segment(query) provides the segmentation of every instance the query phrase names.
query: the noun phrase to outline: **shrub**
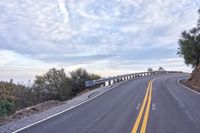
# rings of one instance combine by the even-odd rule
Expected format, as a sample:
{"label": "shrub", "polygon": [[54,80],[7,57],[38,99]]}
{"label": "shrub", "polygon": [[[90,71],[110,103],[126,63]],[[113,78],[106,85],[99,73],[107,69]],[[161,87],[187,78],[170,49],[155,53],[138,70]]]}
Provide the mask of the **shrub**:
{"label": "shrub", "polygon": [[6,100],[2,100],[1,102],[0,100],[0,117],[3,116],[7,115],[13,112],[13,109],[14,105],[10,102]]}

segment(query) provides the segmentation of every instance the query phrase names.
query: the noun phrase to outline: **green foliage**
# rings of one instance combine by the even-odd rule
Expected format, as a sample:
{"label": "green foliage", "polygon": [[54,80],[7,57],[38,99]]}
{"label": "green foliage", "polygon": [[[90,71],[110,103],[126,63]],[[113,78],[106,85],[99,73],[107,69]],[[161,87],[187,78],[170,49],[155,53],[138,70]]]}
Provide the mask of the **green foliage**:
{"label": "green foliage", "polygon": [[85,81],[89,80],[93,80],[101,78],[100,76],[92,73],[91,74],[86,71],[86,70],[82,68],[79,68],[74,71],[70,72],[70,78],[73,89],[73,93],[76,94],[84,90],[85,88]]}
{"label": "green foliage", "polygon": [[[198,22],[197,27],[195,27],[188,31],[183,31],[181,35],[181,38],[179,40],[179,46],[177,54],[178,54],[182,57],[184,58],[186,64],[188,65],[192,65],[192,67],[194,67],[198,66],[198,65],[200,61],[200,16]],[[200,9],[199,11],[199,16],[200,14]]]}
{"label": "green foliage", "polygon": [[95,74],[88,73],[85,69],[80,68],[74,71],[69,73],[70,77],[65,74],[64,69],[57,69],[53,68],[48,71],[48,72],[41,76],[36,76],[36,78],[32,87],[26,87],[21,85],[17,85],[13,83],[13,79],[11,82],[0,82],[0,116],[8,115],[13,112],[20,109],[40,103],[49,100],[59,100],[61,101],[66,100],[86,89],[85,86],[84,82],[87,80],[97,79],[101,77],[100,76]]}
{"label": "green foliage", "polygon": [[70,77],[69,77],[65,74],[64,69],[57,70],[54,68],[52,69],[50,69],[47,73],[42,76],[36,76],[36,79],[34,83],[33,89],[32,89],[37,98],[37,100],[41,101],[50,100],[66,100],[72,97],[72,95],[75,95],[79,93],[85,89],[85,81],[88,80],[99,79],[100,77],[99,75],[93,74],[88,73],[85,69],[79,68],[76,70],[69,73],[70,75]]}
{"label": "green foliage", "polygon": [[0,117],[7,115],[13,112],[13,109],[14,105],[10,102],[6,100],[2,100],[1,102],[0,100]]}
{"label": "green foliage", "polygon": [[61,100],[65,100],[69,98],[71,96],[72,92],[72,87],[71,87],[69,78],[66,75],[64,71],[64,69],[57,70],[54,68],[52,69],[50,69],[47,73],[42,76],[36,76],[36,80],[35,80],[33,88],[33,92],[36,94],[39,99],[39,101],[50,100],[50,99]]}
{"label": "green foliage", "polygon": [[27,88],[21,85],[17,85],[13,83],[1,82],[0,83],[0,101],[4,101],[2,100],[8,101],[15,105],[14,108],[17,109],[23,107],[24,107],[23,102],[24,99],[21,98],[26,97]]}

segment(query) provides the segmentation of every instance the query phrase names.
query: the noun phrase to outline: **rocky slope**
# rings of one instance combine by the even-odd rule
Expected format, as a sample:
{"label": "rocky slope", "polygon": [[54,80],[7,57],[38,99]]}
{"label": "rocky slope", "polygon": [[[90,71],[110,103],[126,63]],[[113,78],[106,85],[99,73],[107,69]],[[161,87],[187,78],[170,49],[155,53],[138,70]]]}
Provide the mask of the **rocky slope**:
{"label": "rocky slope", "polygon": [[194,88],[199,91],[200,91],[200,63],[193,71],[189,80],[188,81],[189,84]]}

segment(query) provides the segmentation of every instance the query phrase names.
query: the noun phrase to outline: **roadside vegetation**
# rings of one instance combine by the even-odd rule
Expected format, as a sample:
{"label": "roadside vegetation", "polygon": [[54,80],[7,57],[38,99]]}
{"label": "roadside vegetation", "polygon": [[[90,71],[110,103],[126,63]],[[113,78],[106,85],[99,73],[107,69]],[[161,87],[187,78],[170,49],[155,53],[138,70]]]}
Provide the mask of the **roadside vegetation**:
{"label": "roadside vegetation", "polygon": [[184,58],[185,62],[185,64],[190,65],[194,68],[193,72],[192,72],[191,76],[186,83],[187,84],[192,87],[196,90],[200,91],[200,8],[198,12],[199,16],[199,19],[198,19],[196,27],[194,27],[187,31],[183,31],[179,40],[179,48],[177,54]]}
{"label": "roadside vegetation", "polygon": [[85,83],[83,83],[87,80],[93,80],[101,78],[98,74],[88,73],[85,69],[79,68],[74,71],[73,71],[68,74],[65,73],[63,68],[61,69],[57,69],[53,68],[41,76],[36,76],[33,86],[29,87],[26,87],[22,85],[18,85],[13,83],[12,80],[9,82],[0,82],[0,117],[6,116],[11,114],[20,109],[38,104],[46,101],[53,100],[64,101],[73,97],[85,90]]}

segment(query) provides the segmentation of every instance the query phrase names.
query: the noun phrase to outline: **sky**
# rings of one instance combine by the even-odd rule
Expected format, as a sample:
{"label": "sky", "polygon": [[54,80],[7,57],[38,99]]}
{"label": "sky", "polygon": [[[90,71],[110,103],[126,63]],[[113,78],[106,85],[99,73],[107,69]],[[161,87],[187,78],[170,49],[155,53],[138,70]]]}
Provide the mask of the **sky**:
{"label": "sky", "polygon": [[129,73],[146,71],[150,67],[156,70],[160,66],[167,70],[175,70],[187,72],[191,72],[192,68],[185,65],[184,60],[177,55],[178,41],[181,32],[195,26],[198,18],[197,10],[200,8],[200,2],[196,0],[108,0],[0,0],[0,80],[8,81],[11,78],[18,82],[26,82],[34,79],[35,75],[39,75],[44,74],[49,68],[63,68],[68,72],[80,67],[85,68],[87,71],[99,74],[103,76],[110,76]]}

